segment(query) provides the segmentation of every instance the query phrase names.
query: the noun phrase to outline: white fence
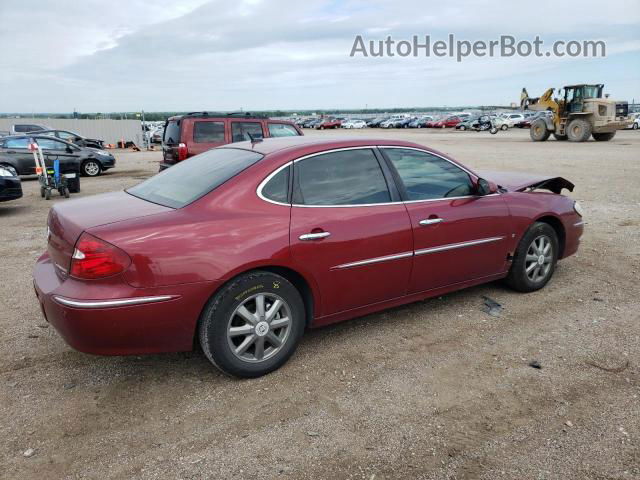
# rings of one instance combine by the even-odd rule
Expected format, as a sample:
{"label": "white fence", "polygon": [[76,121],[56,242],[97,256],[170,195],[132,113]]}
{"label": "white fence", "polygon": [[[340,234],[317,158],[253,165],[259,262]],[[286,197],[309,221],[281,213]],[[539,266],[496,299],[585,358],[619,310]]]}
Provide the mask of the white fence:
{"label": "white fence", "polygon": [[119,140],[131,141],[135,142],[138,146],[143,146],[143,134],[141,121],[137,120],[117,120],[105,119],[101,120],[73,119],[33,118],[0,118],[0,131],[11,131],[11,126],[15,124],[34,124],[41,125],[55,129],[68,130],[88,138],[92,138],[104,140],[107,144],[116,144]]}

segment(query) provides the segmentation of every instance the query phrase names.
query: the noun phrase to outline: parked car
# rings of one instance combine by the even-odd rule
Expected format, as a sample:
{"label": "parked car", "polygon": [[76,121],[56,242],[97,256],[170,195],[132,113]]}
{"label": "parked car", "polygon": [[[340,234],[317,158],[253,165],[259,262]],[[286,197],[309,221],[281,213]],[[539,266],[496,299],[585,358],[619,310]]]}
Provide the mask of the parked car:
{"label": "parked car", "polygon": [[519,123],[525,120],[525,116],[521,113],[510,113],[508,114],[504,114],[499,117],[503,119],[503,125],[505,125],[509,128],[513,128]]}
{"label": "parked car", "polygon": [[373,128],[381,127],[380,126],[380,124],[384,121],[388,119],[388,117],[387,117],[381,116],[383,117],[377,117],[373,119],[371,119],[366,122],[368,127]]}
{"label": "parked car", "polygon": [[366,122],[362,120],[348,120],[350,121],[343,122],[341,126],[342,128],[357,129],[366,128],[367,126]]}
{"label": "parked car", "polygon": [[101,150],[104,149],[104,141],[102,140],[83,137],[82,135],[66,130],[49,129],[51,130],[41,130],[27,133],[35,133],[41,135],[49,135],[71,143],[73,143],[81,147],[87,147]]}
{"label": "parked car", "polygon": [[423,116],[415,119],[408,124],[409,128],[426,128],[426,124],[431,121],[433,121],[433,117],[429,116]]}
{"label": "parked car", "polygon": [[95,177],[107,170],[114,168],[116,163],[115,157],[109,152],[88,147],[83,147],[46,135],[25,135],[0,138],[0,164],[5,162],[13,166],[20,175],[30,175],[35,174],[35,165],[32,152],[28,150],[29,139],[34,139],[40,145],[47,160],[59,159],[62,163],[69,162],[75,165],[69,172],[76,172],[75,164],[77,161],[77,172],[84,176]]}
{"label": "parked car", "polygon": [[192,112],[188,114],[170,117],[165,124],[163,135],[163,159],[159,167],[161,171],[185,159],[216,147],[230,143],[249,140],[260,140],[267,137],[294,136],[303,135],[302,130],[291,122],[287,121],[270,119],[264,116],[245,113]]}
{"label": "parked car", "polygon": [[467,119],[462,121],[455,126],[455,129],[460,130],[469,130],[473,129],[473,125],[478,122],[479,117],[470,117]]}
{"label": "parked car", "polygon": [[625,128],[627,129],[631,129],[636,130],[640,127],[640,113],[634,113],[630,115],[633,122],[629,125]]}
{"label": "parked car", "polygon": [[403,119],[396,123],[395,127],[398,128],[409,128],[409,124],[415,120],[417,118],[413,117],[407,117]]}
{"label": "parked car", "polygon": [[326,129],[333,129],[340,128],[343,122],[339,119],[333,118],[325,118],[320,121],[320,122],[316,124],[315,129],[323,130]]}
{"label": "parked car", "polygon": [[2,130],[0,130],[0,137],[9,136],[11,135],[11,132]]}
{"label": "parked car", "polygon": [[157,129],[152,132],[150,136],[150,142],[156,144],[160,144],[162,143],[163,133],[164,133],[163,129]]}
{"label": "parked car", "polygon": [[462,120],[461,121],[460,117],[454,116],[449,116],[439,121],[433,123],[432,126],[434,128],[449,128],[454,127],[459,124]]}
{"label": "parked car", "polygon": [[16,171],[13,167],[6,165],[0,165],[0,202],[4,202],[21,198],[23,195],[21,181]]}
{"label": "parked car", "polygon": [[28,124],[18,123],[12,125],[11,130],[11,135],[18,135],[30,132],[42,131],[47,130],[51,128],[44,125],[36,124]]}
{"label": "parked car", "polygon": [[207,151],[129,189],[56,204],[48,215],[48,248],[34,266],[34,287],[45,317],[73,348],[85,352],[110,355],[151,353],[191,350],[197,341],[209,360],[224,372],[241,377],[256,377],[277,369],[292,356],[306,327],[317,327],[501,278],[517,291],[530,292],[544,287],[553,275],[557,260],[576,253],[583,230],[582,212],[578,203],[560,193],[574,188],[572,183],[558,176],[475,172],[445,155],[415,143],[387,140],[322,140],[298,137],[233,144]]}
{"label": "parked car", "polygon": [[544,116],[548,116],[552,117],[553,113],[551,112],[543,111],[539,111],[534,113],[534,114],[527,117],[516,125],[519,128],[530,128],[532,122],[539,118]]}

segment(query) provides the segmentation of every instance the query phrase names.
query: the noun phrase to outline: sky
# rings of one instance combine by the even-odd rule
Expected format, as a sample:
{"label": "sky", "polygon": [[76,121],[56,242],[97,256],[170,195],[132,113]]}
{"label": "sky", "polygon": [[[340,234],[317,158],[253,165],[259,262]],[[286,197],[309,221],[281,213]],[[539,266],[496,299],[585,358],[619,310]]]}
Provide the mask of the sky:
{"label": "sky", "polygon": [[[72,0],[0,0],[0,112],[73,112],[161,111],[384,108],[424,106],[505,105],[518,101],[523,86],[535,97],[546,89],[574,83],[602,83],[614,99],[640,101],[640,0],[603,0],[521,2],[514,0],[399,1],[371,0],[150,0]],[[455,58],[349,56],[357,34],[366,40],[383,40],[388,34],[397,40],[428,36],[433,40],[445,40],[450,33],[470,41],[498,39],[500,35],[513,35],[519,40],[533,40],[538,34],[546,46],[557,40],[605,40],[606,58],[575,58],[469,57],[458,63]]]}

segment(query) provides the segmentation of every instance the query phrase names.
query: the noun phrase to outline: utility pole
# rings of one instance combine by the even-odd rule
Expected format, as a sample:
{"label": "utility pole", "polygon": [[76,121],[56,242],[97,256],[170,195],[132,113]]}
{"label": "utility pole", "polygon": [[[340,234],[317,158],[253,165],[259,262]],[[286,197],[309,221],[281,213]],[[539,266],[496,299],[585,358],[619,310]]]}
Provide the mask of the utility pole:
{"label": "utility pole", "polygon": [[142,118],[143,141],[144,146],[148,151],[149,146],[148,139],[148,132],[146,129],[146,125],[144,113],[144,110],[141,110]]}

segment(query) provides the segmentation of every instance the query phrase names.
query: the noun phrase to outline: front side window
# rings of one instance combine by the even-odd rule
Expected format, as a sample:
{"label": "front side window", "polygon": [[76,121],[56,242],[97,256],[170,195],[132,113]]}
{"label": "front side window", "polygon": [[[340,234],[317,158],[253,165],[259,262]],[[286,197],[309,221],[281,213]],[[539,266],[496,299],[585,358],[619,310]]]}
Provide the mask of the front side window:
{"label": "front side window", "polygon": [[268,123],[269,133],[271,137],[278,137],[297,136],[299,135],[298,131],[292,125],[275,123]]}
{"label": "front side window", "polygon": [[263,135],[261,123],[257,122],[232,122],[232,142],[249,141],[263,137]]}
{"label": "front side window", "polygon": [[174,208],[181,208],[202,197],[260,160],[264,156],[258,153],[246,150],[226,148],[219,148],[210,150],[180,162],[143,182],[127,190],[127,193],[147,201]]}
{"label": "front side window", "polygon": [[295,176],[294,203],[304,205],[323,205],[327,206],[352,205],[383,203],[391,201],[389,191],[381,169],[375,156],[371,149],[358,149],[325,153],[302,160],[294,164]]}
{"label": "front side window", "polygon": [[194,126],[193,140],[197,143],[221,143],[225,141],[225,133],[224,122],[202,121],[195,121]]}
{"label": "front side window", "polygon": [[29,144],[30,143],[28,138],[20,138],[16,139],[7,139],[4,146],[9,149],[27,149]]}
{"label": "front side window", "polygon": [[472,195],[473,185],[469,176],[466,172],[451,162],[431,154],[421,151],[406,149],[384,149],[385,153],[397,171],[404,185],[408,200],[422,200],[464,196]]}
{"label": "front side window", "polygon": [[58,131],[58,135],[61,139],[72,142],[77,141],[75,140],[81,136],[74,134],[70,132],[62,131]]}

